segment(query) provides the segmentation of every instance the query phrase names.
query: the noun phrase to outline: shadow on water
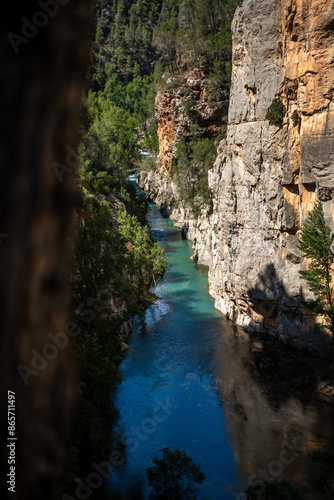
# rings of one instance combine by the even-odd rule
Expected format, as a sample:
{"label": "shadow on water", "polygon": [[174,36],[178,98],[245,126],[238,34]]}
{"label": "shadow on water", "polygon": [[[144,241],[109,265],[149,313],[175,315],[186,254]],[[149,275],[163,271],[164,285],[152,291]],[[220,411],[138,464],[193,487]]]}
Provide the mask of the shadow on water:
{"label": "shadow on water", "polygon": [[143,485],[142,481],[138,480],[133,482],[128,490],[127,497],[130,500],[145,500],[146,497],[145,497],[143,489]]}
{"label": "shadow on water", "polygon": [[[207,295],[207,269],[190,261],[191,243],[184,241],[169,219],[161,218],[155,209],[150,221],[167,253],[170,265],[156,291],[159,298],[146,312],[144,319],[136,318],[126,354],[122,363],[123,381],[116,394],[115,402],[120,414],[115,432],[123,443],[126,463],[116,469],[109,482],[111,490],[122,490],[127,500],[149,498],[145,470],[165,446],[184,449],[201,467],[206,476],[206,481],[197,496],[214,500],[233,500],[249,484],[260,479],[286,479],[301,489],[307,500],[316,498],[333,478],[334,444],[333,372],[331,363],[300,354],[265,334],[249,334],[214,310],[212,299]],[[253,296],[264,306],[269,303],[268,291],[278,279],[272,267],[260,277],[259,290],[254,290]]]}
{"label": "shadow on water", "polygon": [[233,447],[239,470],[243,475],[244,484],[251,484],[259,480],[279,480],[286,479],[299,488],[306,499],[324,498],[325,490],[332,484],[334,477],[334,409],[333,405],[334,383],[333,365],[329,362],[304,356],[266,335],[248,334],[239,329],[225,327],[224,335],[227,343],[226,348],[220,351],[216,358],[216,384],[224,406],[229,437]]}

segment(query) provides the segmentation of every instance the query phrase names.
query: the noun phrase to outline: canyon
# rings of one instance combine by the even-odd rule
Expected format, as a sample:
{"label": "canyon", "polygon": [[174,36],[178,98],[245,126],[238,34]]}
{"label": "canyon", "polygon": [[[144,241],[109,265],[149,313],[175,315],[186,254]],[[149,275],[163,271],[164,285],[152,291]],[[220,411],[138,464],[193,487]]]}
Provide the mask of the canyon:
{"label": "canyon", "polygon": [[[322,202],[327,224],[334,230],[334,6],[330,0],[244,0],[236,11],[232,25],[233,40],[232,79],[229,102],[224,92],[213,101],[207,97],[206,77],[200,68],[184,70],[179,85],[168,90],[159,90],[156,99],[156,117],[158,121],[159,153],[155,170],[140,171],[137,182],[193,243],[193,259],[209,267],[209,292],[215,300],[215,307],[234,322],[248,330],[274,335],[282,341],[323,357],[330,357],[330,339],[314,326],[324,318],[316,318],[306,305],[313,296],[298,271],[307,268],[297,244],[302,226],[309,211],[317,200]],[[199,214],[195,214],[180,193],[172,175],[173,161],[177,156],[177,145],[181,137],[187,137],[191,128],[191,117],[186,109],[187,91],[193,100],[199,128],[209,137],[215,137],[228,112],[226,138],[219,142],[217,159],[208,174],[208,181],[212,196],[213,207],[203,205]],[[271,125],[265,116],[275,97],[282,101],[284,113],[282,126]]]}

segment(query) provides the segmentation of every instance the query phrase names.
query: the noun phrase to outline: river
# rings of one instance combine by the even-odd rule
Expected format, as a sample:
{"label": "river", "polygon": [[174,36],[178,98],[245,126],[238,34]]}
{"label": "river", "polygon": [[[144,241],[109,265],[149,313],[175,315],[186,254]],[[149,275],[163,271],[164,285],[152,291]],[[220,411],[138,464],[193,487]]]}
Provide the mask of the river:
{"label": "river", "polygon": [[114,397],[119,416],[114,432],[115,440],[125,442],[124,453],[126,463],[116,468],[109,481],[111,491],[121,491],[127,500],[147,499],[149,491],[145,472],[164,447],[179,448],[191,456],[205,474],[206,478],[197,496],[212,500],[242,499],[241,493],[246,485],[261,478],[287,480],[299,487],[307,499],[316,498],[315,493],[329,487],[333,479],[334,451],[334,411],[330,403],[332,386],[327,380],[332,373],[328,363],[300,355],[271,338],[248,334],[228,320],[214,309],[214,302],[207,292],[207,269],[190,260],[192,244],[182,238],[180,230],[175,228],[171,220],[162,216],[155,205],[151,204],[148,220],[155,238],[160,242],[168,259],[169,267],[155,290],[158,300],[146,310],[145,318],[135,318],[128,349],[121,364],[123,380]]}

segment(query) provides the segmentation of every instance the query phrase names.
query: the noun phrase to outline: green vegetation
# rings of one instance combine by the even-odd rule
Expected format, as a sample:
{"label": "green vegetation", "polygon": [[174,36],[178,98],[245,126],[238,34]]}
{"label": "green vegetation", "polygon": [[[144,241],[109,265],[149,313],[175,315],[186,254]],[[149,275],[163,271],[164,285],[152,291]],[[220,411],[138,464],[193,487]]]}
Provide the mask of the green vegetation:
{"label": "green vegetation", "polygon": [[308,269],[300,272],[301,276],[306,280],[310,288],[316,295],[316,299],[308,303],[315,313],[327,316],[328,320],[328,328],[334,336],[334,311],[333,294],[332,277],[334,260],[334,256],[331,249],[334,239],[334,234],[331,235],[330,227],[325,222],[323,208],[321,203],[317,202],[314,207],[309,213],[303,227],[299,242],[299,248],[302,252],[304,257],[308,260]]}
{"label": "green vegetation", "polygon": [[297,111],[298,110],[294,110],[294,112],[293,112],[291,117],[293,124],[294,128],[295,127],[298,125],[299,121],[299,115]]}
{"label": "green vegetation", "polygon": [[[182,86],[182,74],[188,67],[199,68],[209,78],[206,90],[206,99],[213,103],[217,100],[228,99],[232,65],[231,60],[232,46],[231,23],[236,6],[240,3],[239,0],[210,0],[206,3],[202,0],[161,0],[153,2],[148,0],[132,0],[125,2],[118,0],[99,0],[96,9],[97,29],[94,48],[94,62],[90,77],[93,94],[98,101],[102,97],[118,109],[119,116],[123,116],[126,121],[130,118],[136,123],[129,123],[129,127],[136,131],[136,139],[140,148],[158,154],[157,124],[154,114],[154,104],[156,89],[172,91]],[[194,138],[203,138],[205,130],[198,125],[202,117],[194,107],[195,101],[191,96],[192,92],[189,88],[189,98],[185,105],[185,110],[191,121],[189,128],[188,151],[192,154]],[[196,173],[202,189],[194,208],[195,212],[199,211],[201,194],[206,192],[201,203],[211,203],[207,186],[207,169],[200,167]],[[219,139],[226,137],[226,123],[222,122],[217,135]],[[175,170],[174,175],[180,177],[184,171],[185,163],[179,167],[180,175]],[[186,189],[188,197],[192,203],[193,195]],[[186,177],[193,178],[193,168]],[[180,185],[189,184],[180,179]],[[188,160],[190,165],[193,161],[191,155]],[[206,176],[202,181],[201,175]]]}
{"label": "green vegetation", "polygon": [[185,452],[178,449],[173,450],[169,448],[164,448],[162,458],[155,457],[153,460],[154,465],[147,469],[148,482],[152,489],[149,499],[158,500],[185,500],[193,498],[199,486],[205,479],[205,474],[200,471],[200,467],[194,463],[194,462]]}
{"label": "green vegetation", "polygon": [[[72,298],[69,310],[70,320],[76,331],[73,346],[79,369],[76,406],[70,447],[67,458],[67,492],[75,490],[77,476],[83,479],[91,472],[92,462],[104,459],[108,452],[111,421],[118,413],[109,398],[121,380],[119,367],[122,329],[135,314],[142,314],[146,306],[154,300],[150,288],[167,266],[161,249],[153,240],[146,222],[147,200],[126,180],[142,161],[148,169],[154,168],[154,158],[140,158],[139,149],[158,154],[157,124],[154,114],[156,89],[177,89],[183,82],[181,72],[191,66],[200,69],[209,79],[206,92],[213,100],[228,96],[231,71],[231,22],[238,0],[154,0],[98,0],[95,5],[96,29],[87,93],[84,99],[82,140],[79,149],[79,183],[81,199],[77,206],[76,242],[71,280]],[[216,144],[213,138],[204,137],[205,130],[200,124],[201,116],[195,109],[192,88],[186,88],[182,90],[188,99],[185,109],[191,121],[186,139],[181,139],[172,175],[184,198],[197,216],[204,204],[212,214],[212,201],[207,179],[216,155]],[[185,454],[177,450],[163,454],[166,461],[175,459],[182,472],[190,472],[191,480],[180,483],[188,495],[205,477]],[[226,123],[222,121],[218,137],[226,136]],[[177,481],[173,491],[179,491]],[[97,498],[103,497],[98,489]]]}
{"label": "green vegetation", "polygon": [[110,399],[110,394],[122,379],[119,368],[121,342],[120,335],[121,327],[136,314],[142,314],[145,307],[154,301],[154,296],[149,290],[166,268],[166,262],[162,250],[154,241],[146,224],[142,222],[148,205],[141,195],[137,195],[132,185],[124,184],[119,191],[119,198],[114,197],[118,204],[122,198],[124,203],[119,209],[104,199],[98,199],[92,194],[85,198],[84,205],[79,212],[81,221],[77,228],[77,234],[71,282],[72,290],[72,299],[69,312],[70,321],[78,333],[75,337],[73,345],[79,368],[79,381],[71,442],[67,460],[67,484],[70,492],[75,485],[75,476],[84,478],[90,470],[91,464],[94,460],[102,460],[109,453],[111,420],[117,413]]}
{"label": "green vegetation", "polygon": [[156,53],[152,43],[153,39],[153,31],[159,23],[162,7],[165,2],[161,0],[150,1],[146,0],[130,0],[126,2],[118,0],[101,0],[97,2],[96,13],[97,26],[94,51],[96,63],[92,72],[92,80],[95,91],[104,89],[106,82],[116,75],[125,85],[140,75],[151,75],[152,67],[157,60]]}
{"label": "green vegetation", "polygon": [[181,60],[185,61],[189,64],[200,64],[203,69],[210,75],[210,83],[214,90],[221,91],[223,87],[228,88],[230,81],[232,45],[231,27],[231,23],[235,9],[239,2],[236,0],[209,0],[207,3],[200,0],[191,1],[185,0],[180,4],[178,20],[178,29],[175,33],[175,44]]}
{"label": "green vegetation", "polygon": [[177,162],[175,167],[172,172],[173,177],[178,187],[182,199],[189,203],[196,215],[198,215],[203,204],[209,205],[209,211],[212,207],[211,192],[208,185],[208,170],[212,167],[216,154],[216,147],[213,140],[208,138],[200,139],[194,139],[189,142],[184,138],[181,138],[178,144],[177,151]]}
{"label": "green vegetation", "polygon": [[210,0],[206,3],[201,0],[164,0],[157,25],[153,32],[153,44],[159,54],[164,65],[172,72],[176,71],[182,64],[200,66],[210,75],[210,79],[218,84],[220,91],[223,85],[229,86],[231,52],[232,40],[230,27],[235,9],[239,2],[238,0]]}
{"label": "green vegetation", "polygon": [[283,103],[277,98],[275,98],[272,102],[270,106],[266,115],[266,119],[268,120],[271,125],[276,125],[277,127],[281,127],[283,123],[284,112]]}
{"label": "green vegetation", "polygon": [[94,58],[90,78],[90,86],[93,92],[102,94],[116,106],[129,112],[136,122],[137,139],[140,139],[141,148],[157,154],[158,148],[157,133],[157,125],[154,115],[155,85],[163,70],[153,43],[153,32],[158,24],[163,2],[164,1],[132,0],[125,2],[118,0],[99,0],[96,7],[96,21],[97,27],[94,48]]}
{"label": "green vegetation", "polygon": [[154,243],[152,236],[151,238],[149,227],[141,224],[136,216],[132,216],[124,211],[120,211],[118,215],[119,233],[127,243],[128,251],[126,255],[127,259],[127,263],[126,267],[138,302],[139,304],[145,296],[149,287],[155,282],[155,277],[160,277],[166,268],[167,264],[160,246]]}
{"label": "green vegetation", "polygon": [[261,482],[258,482],[251,486],[246,489],[247,500],[304,500],[298,491],[298,490],[286,481],[279,482],[277,481],[265,481]]}
{"label": "green vegetation", "polygon": [[112,187],[112,185],[124,183],[130,171],[134,169],[138,161],[138,148],[136,143],[135,130],[136,122],[129,112],[116,106],[101,93],[97,95],[90,91],[84,103],[84,122],[85,127],[80,148],[80,175],[85,189],[92,187],[91,182],[98,179],[101,185]]}
{"label": "green vegetation", "polygon": [[[81,199],[77,206],[76,241],[71,279],[72,297],[69,309],[69,319],[76,333],[72,343],[78,363],[78,382],[71,440],[66,461],[66,490],[73,495],[77,485],[76,477],[83,479],[92,471],[92,462],[104,460],[110,451],[110,429],[117,412],[110,397],[122,378],[119,367],[121,347],[121,331],[136,313],[143,314],[144,310],[155,298],[150,289],[165,270],[167,264],[160,247],[154,242],[146,221],[148,204],[145,196],[137,192],[133,185],[127,181],[128,175],[137,167],[139,160],[139,141],[154,150],[157,144],[156,122],[147,123],[154,104],[154,88],[155,74],[140,74],[139,64],[140,54],[131,74],[118,59],[111,59],[106,45],[102,44],[90,78],[90,86],[84,99],[82,140],[79,149],[79,182]],[[114,22],[123,25],[121,2],[100,2],[97,10],[98,24],[96,39],[104,39],[105,34],[114,29]],[[115,20],[108,20],[105,14],[116,9]],[[102,492],[97,489],[98,498],[104,497]]]}
{"label": "green vegetation", "polygon": [[[74,339],[74,348],[79,368],[79,382],[74,423],[71,440],[70,461],[67,468],[71,480],[74,473],[80,474],[85,472],[93,458],[99,459],[105,455],[109,432],[109,422],[111,415],[109,396],[109,391],[120,382],[120,373],[118,369],[120,346],[120,340],[116,330],[124,319],[120,316],[115,319],[111,301],[112,296],[122,297],[126,296],[126,286],[122,274],[124,243],[110,224],[110,210],[107,204],[99,206],[97,202],[91,208],[91,212],[86,214],[86,225],[78,227],[78,232],[72,277],[72,299],[70,307],[70,319],[80,332]],[[117,254],[120,258],[114,258]]]}
{"label": "green vegetation", "polygon": [[96,9],[96,20],[97,26],[94,49],[94,62],[91,73],[91,87],[94,92],[101,91],[117,105],[132,112],[142,127],[145,120],[152,117],[156,84],[163,74],[176,72],[185,64],[200,67],[210,76],[210,84],[218,91],[229,87],[231,68],[232,36],[230,27],[234,12],[241,0],[210,0],[206,3],[202,0],[161,0],[157,1],[135,0],[125,2],[118,0],[99,0]]}

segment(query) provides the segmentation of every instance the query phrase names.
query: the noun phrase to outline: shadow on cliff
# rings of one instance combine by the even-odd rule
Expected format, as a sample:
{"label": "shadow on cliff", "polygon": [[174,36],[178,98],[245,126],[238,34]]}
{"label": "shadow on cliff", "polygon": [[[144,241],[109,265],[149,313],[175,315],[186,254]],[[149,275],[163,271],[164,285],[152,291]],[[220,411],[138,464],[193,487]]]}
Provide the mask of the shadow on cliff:
{"label": "shadow on cliff", "polygon": [[251,301],[251,309],[258,315],[258,319],[250,325],[247,329],[251,331],[255,330],[273,335],[286,344],[291,345],[301,350],[326,359],[333,359],[333,341],[331,335],[317,326],[314,315],[308,307],[306,299],[301,288],[298,296],[292,296],[288,293],[273,264],[271,263],[266,265],[263,271],[259,274],[257,286],[248,290],[247,294]]}

